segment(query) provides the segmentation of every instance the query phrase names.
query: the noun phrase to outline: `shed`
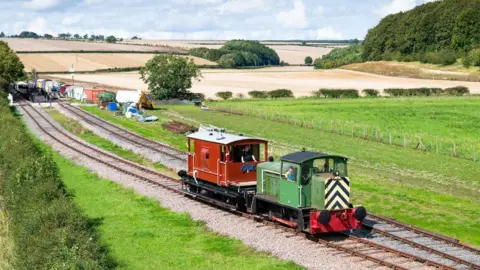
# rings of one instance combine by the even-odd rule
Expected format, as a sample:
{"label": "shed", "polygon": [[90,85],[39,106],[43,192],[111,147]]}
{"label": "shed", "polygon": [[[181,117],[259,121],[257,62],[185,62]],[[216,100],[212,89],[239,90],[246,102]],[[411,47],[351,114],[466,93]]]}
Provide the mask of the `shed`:
{"label": "shed", "polygon": [[142,93],[141,90],[118,90],[116,96],[116,101],[119,103],[127,103],[131,102],[134,103],[138,103]]}
{"label": "shed", "polygon": [[72,98],[78,100],[82,100],[86,99],[86,95],[83,87],[70,86],[66,88],[67,97]]}
{"label": "shed", "polygon": [[104,92],[104,89],[84,89],[86,95],[86,99],[90,101],[95,104],[99,103],[98,102],[98,95]]}

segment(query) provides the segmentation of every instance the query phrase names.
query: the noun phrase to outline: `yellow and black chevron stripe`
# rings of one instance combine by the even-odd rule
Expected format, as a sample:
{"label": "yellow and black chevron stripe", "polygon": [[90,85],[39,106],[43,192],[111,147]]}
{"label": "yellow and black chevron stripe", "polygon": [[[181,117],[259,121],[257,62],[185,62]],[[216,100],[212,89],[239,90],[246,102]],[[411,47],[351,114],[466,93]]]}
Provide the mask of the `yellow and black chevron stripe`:
{"label": "yellow and black chevron stripe", "polygon": [[346,209],[349,208],[350,192],[350,180],[346,177],[335,177],[326,181],[325,188],[325,209],[330,210]]}

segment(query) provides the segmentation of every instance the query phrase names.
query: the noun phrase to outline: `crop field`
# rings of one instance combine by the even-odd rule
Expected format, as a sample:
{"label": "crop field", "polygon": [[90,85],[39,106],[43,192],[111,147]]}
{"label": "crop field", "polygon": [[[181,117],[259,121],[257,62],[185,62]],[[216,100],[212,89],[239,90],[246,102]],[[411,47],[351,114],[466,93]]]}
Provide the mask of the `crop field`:
{"label": "crop field", "polygon": [[85,42],[75,41],[55,40],[33,39],[9,38],[1,38],[0,40],[7,42],[10,48],[11,48],[15,51],[81,51],[79,50],[88,51],[116,51],[114,50],[123,51],[149,51],[172,52],[172,53],[179,52],[185,53],[185,50],[164,46],[157,46],[153,47],[147,46],[141,46],[122,44],[114,44],[95,42]]}
{"label": "crop field", "polygon": [[243,114],[277,121],[288,122],[298,125],[320,130],[368,139],[394,145],[421,149],[448,155],[455,155],[461,158],[480,161],[480,141],[478,141],[478,135],[480,131],[480,97],[476,96],[469,97],[430,97],[408,98],[388,98],[341,100],[327,99],[261,100],[215,102],[208,104],[212,108],[223,111]]}
{"label": "crop field", "polygon": [[[204,93],[208,97],[214,98],[217,91],[229,91],[246,95],[251,90],[271,90],[283,88],[291,89],[297,97],[310,96],[311,92],[323,88],[352,88],[362,90],[366,88],[373,88],[381,90],[387,88],[402,88],[435,87],[446,88],[460,85],[469,87],[472,93],[480,93],[480,82],[469,82],[426,80],[384,76],[360,72],[344,70],[315,70],[311,67],[276,67],[252,70],[202,70],[203,77],[200,82],[193,81],[192,92]],[[128,73],[86,74],[76,76],[76,80],[121,88],[142,89],[147,89],[146,85],[141,81],[137,72]],[[54,75],[62,79],[70,79],[71,75]]]}
{"label": "crop field", "polygon": [[[135,67],[143,66],[143,65],[156,54],[137,54],[121,53],[117,54],[113,53],[84,53],[80,54],[70,53],[54,53],[50,54],[46,53],[40,54],[17,54],[24,65],[27,72],[34,68],[39,72],[61,72],[68,71],[73,64],[77,71],[93,71],[99,69]],[[187,58],[192,58],[197,65],[215,65],[217,64],[208,60],[190,56]]]}
{"label": "crop field", "polygon": [[[165,116],[192,124],[210,124],[248,135],[266,138],[270,141],[270,151],[276,158],[293,151],[298,151],[305,147],[310,150],[320,151],[344,155],[350,158],[349,173],[352,183],[352,203],[365,205],[368,210],[374,213],[392,217],[417,226],[457,238],[468,243],[480,246],[480,229],[478,225],[478,214],[480,207],[477,202],[480,195],[480,182],[478,178],[479,170],[477,165],[471,161],[434,153],[415,150],[337,134],[259,118],[215,112],[202,111],[193,106],[164,106],[164,109],[148,112],[165,118]],[[142,133],[142,135],[159,140],[163,138],[155,132],[162,127],[158,123],[147,126],[133,120],[115,117],[112,113],[101,110],[95,107],[84,107],[89,111],[122,126]],[[170,145],[183,149],[186,145],[180,138],[176,140],[169,140]]]}
{"label": "crop field", "polygon": [[380,61],[378,62],[369,62],[352,64],[341,67],[342,69],[365,72],[382,75],[402,77],[407,77],[425,79],[446,80],[469,81],[480,82],[480,69],[476,67],[465,68],[459,63],[449,66],[444,66],[432,64],[425,64],[418,62],[399,62],[391,61],[393,62]]}
{"label": "crop field", "polygon": [[[300,42],[261,42],[263,43],[267,43],[270,48],[274,49],[282,60],[290,64],[304,64],[304,60],[306,56],[310,56],[314,59],[329,53],[332,49],[338,45],[323,44],[319,43],[315,45],[322,45],[322,47],[302,46]],[[225,41],[189,41],[153,40],[130,40],[125,43],[132,44],[145,44],[164,45],[179,48],[187,49],[199,47],[205,47],[215,49],[219,49]]]}

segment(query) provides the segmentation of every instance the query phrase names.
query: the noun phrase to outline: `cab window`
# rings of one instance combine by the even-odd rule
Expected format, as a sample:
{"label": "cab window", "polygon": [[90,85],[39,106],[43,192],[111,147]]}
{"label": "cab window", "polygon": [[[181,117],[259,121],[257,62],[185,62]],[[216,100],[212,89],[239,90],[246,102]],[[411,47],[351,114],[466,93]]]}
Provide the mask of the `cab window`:
{"label": "cab window", "polygon": [[282,173],[281,177],[286,180],[295,182],[297,181],[298,167],[296,164],[287,162],[283,162],[282,165],[282,170],[281,168]]}

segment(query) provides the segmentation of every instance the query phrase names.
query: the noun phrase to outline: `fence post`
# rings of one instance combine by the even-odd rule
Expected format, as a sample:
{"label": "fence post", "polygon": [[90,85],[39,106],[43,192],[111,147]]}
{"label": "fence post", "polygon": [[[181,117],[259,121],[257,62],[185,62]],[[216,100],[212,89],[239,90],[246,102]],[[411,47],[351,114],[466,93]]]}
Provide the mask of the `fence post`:
{"label": "fence post", "polygon": [[351,136],[354,137],[354,128],[352,124],[351,129]]}
{"label": "fence post", "polygon": [[453,141],[454,151],[453,153],[456,158],[457,156],[456,147],[456,143],[454,142]]}
{"label": "fence post", "polygon": [[366,128],[365,126],[364,131],[363,137],[366,138],[367,126]]}
{"label": "fence post", "polygon": [[439,153],[438,140],[435,140],[436,146],[436,153],[438,154]]}
{"label": "fence post", "polygon": [[477,157],[476,150],[474,147],[473,154],[474,152],[473,161],[476,162],[477,161]]}
{"label": "fence post", "polygon": [[391,146],[392,143],[392,136],[390,132],[389,137],[389,142]]}
{"label": "fence post", "polygon": [[407,147],[407,141],[405,133],[404,136],[404,147]]}

